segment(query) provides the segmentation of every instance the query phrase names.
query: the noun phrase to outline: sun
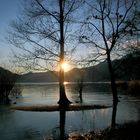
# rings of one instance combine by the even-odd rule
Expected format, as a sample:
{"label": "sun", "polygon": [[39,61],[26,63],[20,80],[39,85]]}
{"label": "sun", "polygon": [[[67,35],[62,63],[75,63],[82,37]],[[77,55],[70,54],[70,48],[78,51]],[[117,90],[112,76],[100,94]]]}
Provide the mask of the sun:
{"label": "sun", "polygon": [[69,66],[67,62],[63,62],[61,65],[61,67],[65,72],[69,71],[70,67],[69,69]]}
{"label": "sun", "polygon": [[66,85],[69,83],[65,81],[64,82],[63,84]]}
{"label": "sun", "polygon": [[68,64],[65,62],[64,61],[61,65],[61,68],[65,70],[66,69],[68,68]]}

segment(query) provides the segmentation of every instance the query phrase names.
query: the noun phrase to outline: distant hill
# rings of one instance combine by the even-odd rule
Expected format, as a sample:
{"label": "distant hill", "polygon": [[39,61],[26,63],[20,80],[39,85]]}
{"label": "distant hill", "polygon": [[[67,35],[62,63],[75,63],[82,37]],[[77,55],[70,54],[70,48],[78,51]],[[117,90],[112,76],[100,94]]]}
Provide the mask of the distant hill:
{"label": "distant hill", "polygon": [[116,78],[120,80],[140,80],[140,48],[139,50],[131,53],[123,57],[122,59],[118,60],[114,60],[113,63],[114,69],[116,69],[115,72],[116,74]]}
{"label": "distant hill", "polygon": [[[65,81],[74,82],[78,80],[78,78],[79,80],[82,74],[83,76],[84,81],[92,82],[93,81],[108,81],[109,79],[109,75],[108,71],[107,64],[105,61],[104,63],[100,63],[99,65],[91,67],[84,68],[80,69],[78,68],[74,68],[68,72],[65,73]],[[39,83],[46,82],[58,82],[58,73],[54,72],[54,73],[49,71],[47,72],[31,72],[24,74],[20,75],[17,81],[18,82],[26,83],[27,82],[32,83],[36,83],[41,82]],[[104,74],[105,73],[107,74]]]}
{"label": "distant hill", "polygon": [[[84,81],[88,82],[105,81],[110,81],[110,79],[107,62],[106,60],[103,62],[102,62],[95,66],[83,68],[81,69],[75,68],[66,73],[65,74],[65,81],[69,81],[73,82],[79,80],[82,74]],[[125,80],[140,79],[140,73],[139,75],[140,69],[140,58],[138,54],[137,56],[134,54],[129,54],[121,59],[113,61],[113,65],[115,70],[116,78],[118,80]],[[57,82],[58,80],[57,73],[53,74],[53,72],[47,71],[49,72],[44,72],[34,73],[30,72],[26,74],[20,75],[18,81],[19,82]]]}
{"label": "distant hill", "polygon": [[57,82],[58,81],[58,77],[52,72],[48,71],[49,72],[35,72],[37,73],[30,72],[26,74],[20,75],[20,76],[17,81],[18,82],[24,82],[22,83],[26,82],[24,83],[29,82],[33,83],[40,82]]}
{"label": "distant hill", "polygon": [[102,81],[109,81],[109,77],[108,66],[106,61],[103,62],[95,66],[83,68],[81,69],[75,68],[70,71],[67,73],[66,73],[65,77],[66,81],[78,81],[76,80],[80,79],[81,75],[83,77],[83,81],[87,82]]}

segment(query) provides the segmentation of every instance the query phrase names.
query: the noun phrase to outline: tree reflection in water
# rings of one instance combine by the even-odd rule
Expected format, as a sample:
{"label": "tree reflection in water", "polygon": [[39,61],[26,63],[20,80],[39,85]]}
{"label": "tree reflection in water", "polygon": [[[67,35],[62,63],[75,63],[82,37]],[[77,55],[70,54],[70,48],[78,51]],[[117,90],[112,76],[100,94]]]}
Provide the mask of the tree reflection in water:
{"label": "tree reflection in water", "polygon": [[66,108],[64,107],[60,107],[59,116],[59,126],[54,128],[52,131],[52,135],[48,137],[47,135],[44,139],[45,140],[51,139],[60,140],[65,140],[66,139],[65,128],[66,114]]}
{"label": "tree reflection in water", "polygon": [[65,139],[65,125],[66,115],[66,111],[63,107],[61,110],[60,108],[60,139],[63,140]]}

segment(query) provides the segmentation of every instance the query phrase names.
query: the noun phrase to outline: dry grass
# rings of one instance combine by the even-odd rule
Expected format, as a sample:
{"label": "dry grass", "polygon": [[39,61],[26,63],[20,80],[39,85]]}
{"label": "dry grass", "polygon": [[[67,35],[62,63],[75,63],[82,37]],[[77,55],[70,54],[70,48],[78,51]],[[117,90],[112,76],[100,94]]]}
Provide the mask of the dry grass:
{"label": "dry grass", "polygon": [[27,106],[16,106],[12,107],[12,109],[26,111],[33,111],[46,112],[59,111],[63,109],[67,111],[74,111],[87,110],[98,109],[102,109],[112,107],[108,105],[104,106],[106,105],[84,105],[76,104],[72,104],[66,107],[61,107],[58,105],[45,105],[37,106],[39,105]]}
{"label": "dry grass", "polygon": [[120,89],[122,91],[123,90],[125,94],[131,95],[134,96],[140,96],[140,80],[132,80],[130,81],[124,81],[116,82],[117,84],[118,89]]}
{"label": "dry grass", "polygon": [[73,133],[69,134],[68,136],[68,140],[140,140],[139,129],[140,131],[140,121],[136,121],[138,122],[133,122],[125,124],[123,124],[119,126],[115,129],[111,129],[109,128],[101,131],[95,132],[94,131],[86,133],[87,134]]}
{"label": "dry grass", "polygon": [[130,81],[128,84],[128,93],[132,95],[133,96],[140,96],[139,91],[140,93],[140,81]]}

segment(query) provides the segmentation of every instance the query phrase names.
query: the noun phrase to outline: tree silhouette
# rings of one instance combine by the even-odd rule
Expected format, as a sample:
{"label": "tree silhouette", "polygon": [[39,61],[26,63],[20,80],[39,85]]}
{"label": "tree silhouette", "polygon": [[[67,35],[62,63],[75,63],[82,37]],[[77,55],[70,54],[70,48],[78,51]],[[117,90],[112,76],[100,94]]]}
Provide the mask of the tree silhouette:
{"label": "tree silhouette", "polygon": [[17,78],[19,76],[11,72],[0,67],[0,103],[4,104],[8,104],[10,103],[10,99],[9,98],[10,92],[14,86]]}
{"label": "tree silhouette", "polygon": [[14,56],[18,65],[23,67],[28,70],[49,70],[53,71],[54,70],[59,69],[59,92],[60,98],[58,102],[61,105],[66,105],[70,103],[70,102],[66,96],[64,82],[64,70],[61,66],[65,61],[66,56],[73,48],[71,47],[69,42],[71,34],[73,33],[73,23],[70,21],[75,17],[74,13],[81,5],[82,0],[32,0],[28,1],[25,1],[24,6],[23,13],[17,21],[15,21],[11,24],[12,30],[10,33],[9,41],[15,46],[23,51],[20,54],[14,53]]}
{"label": "tree silhouette", "polygon": [[113,1],[109,0],[97,0],[92,3],[90,1],[86,1],[86,6],[89,10],[87,15],[85,21],[80,22],[82,25],[80,40],[80,42],[85,44],[89,47],[90,46],[91,51],[90,49],[90,54],[86,60],[89,63],[91,63],[106,59],[108,63],[108,67],[110,75],[111,85],[113,96],[113,100],[114,102],[118,102],[116,83],[113,65],[112,64],[112,60],[116,58],[123,53],[126,48],[127,48],[126,43],[128,40],[135,41],[136,36],[140,30],[139,29],[139,21],[138,23],[139,12],[137,8],[136,10],[136,5],[139,5],[140,3],[138,0],[132,0],[128,1],[124,0],[117,0]]}

